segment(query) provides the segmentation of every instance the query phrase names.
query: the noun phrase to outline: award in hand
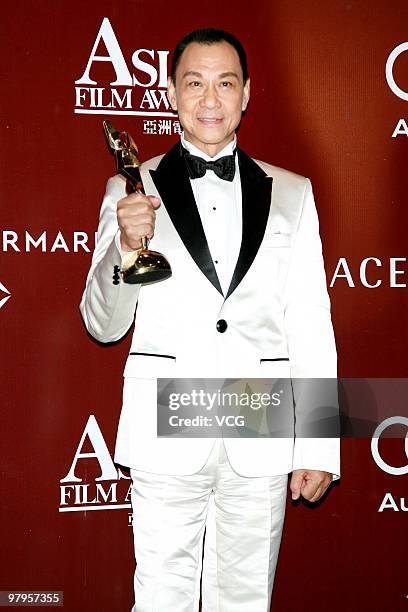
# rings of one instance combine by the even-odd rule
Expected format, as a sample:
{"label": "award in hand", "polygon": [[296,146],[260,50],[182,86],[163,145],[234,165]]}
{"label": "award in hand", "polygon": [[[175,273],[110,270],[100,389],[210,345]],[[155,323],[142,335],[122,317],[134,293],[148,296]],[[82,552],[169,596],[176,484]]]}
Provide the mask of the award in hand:
{"label": "award in hand", "polygon": [[[138,150],[131,136],[125,131],[119,132],[114,129],[110,121],[104,120],[103,125],[108,144],[115,156],[117,172],[126,178],[127,182],[127,189],[129,193],[136,192],[145,193],[139,168],[141,163],[138,157]],[[147,237],[142,237],[142,248],[135,260],[127,269],[121,271],[121,275],[124,282],[132,284],[137,284],[146,283],[163,280],[171,276],[171,268],[169,263],[165,256],[158,252],[149,250]]]}

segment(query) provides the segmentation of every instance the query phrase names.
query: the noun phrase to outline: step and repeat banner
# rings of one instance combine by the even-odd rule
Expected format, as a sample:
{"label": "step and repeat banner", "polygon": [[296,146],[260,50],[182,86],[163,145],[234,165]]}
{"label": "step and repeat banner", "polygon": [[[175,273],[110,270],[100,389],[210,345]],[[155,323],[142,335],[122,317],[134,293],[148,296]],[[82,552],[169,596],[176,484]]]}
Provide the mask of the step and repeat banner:
{"label": "step and repeat banner", "polygon": [[65,0],[3,3],[1,25],[1,143],[0,209],[1,447],[0,470],[1,546],[0,591],[62,592],[66,611],[127,610],[132,607],[134,564],[128,470],[113,464],[113,452],[121,402],[123,365],[129,349],[130,335],[114,345],[100,345],[86,333],[78,309],[95,242],[99,210],[107,179],[115,172],[102,130],[103,118],[133,134],[143,160],[166,151],[178,140],[181,128],[165,96],[171,49],[186,32],[199,27],[221,27],[234,33],[247,47],[252,97],[238,134],[239,145],[252,156],[311,178],[318,208],[341,377],[366,381],[345,404],[351,414],[356,406],[366,427],[349,428],[342,444],[342,476],[322,504],[289,503],[273,598],[274,611],[408,610],[407,536],[408,506],[407,384],[408,370],[407,230],[408,224],[408,6],[403,0],[364,2],[345,0],[263,0],[253,3],[176,2]]}

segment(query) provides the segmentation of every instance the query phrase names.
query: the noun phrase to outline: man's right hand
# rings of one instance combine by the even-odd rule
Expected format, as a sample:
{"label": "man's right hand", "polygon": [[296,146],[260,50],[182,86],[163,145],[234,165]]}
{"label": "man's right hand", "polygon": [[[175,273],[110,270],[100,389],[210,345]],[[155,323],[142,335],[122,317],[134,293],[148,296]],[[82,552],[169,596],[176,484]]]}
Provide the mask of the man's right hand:
{"label": "man's right hand", "polygon": [[142,248],[142,237],[152,238],[154,234],[155,220],[156,215],[155,211],[160,205],[160,199],[155,196],[147,196],[141,193],[133,193],[118,201],[117,208],[117,217],[120,230],[120,237],[121,247],[123,251],[133,251]]}

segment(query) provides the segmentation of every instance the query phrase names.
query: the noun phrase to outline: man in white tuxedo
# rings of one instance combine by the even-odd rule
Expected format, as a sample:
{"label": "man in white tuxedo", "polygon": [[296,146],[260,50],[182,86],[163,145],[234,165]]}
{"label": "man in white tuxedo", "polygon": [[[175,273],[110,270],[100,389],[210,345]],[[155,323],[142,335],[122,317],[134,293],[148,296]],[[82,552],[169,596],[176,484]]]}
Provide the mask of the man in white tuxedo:
{"label": "man in white tuxedo", "polygon": [[[317,501],[340,472],[338,438],[166,438],[157,436],[157,377],[223,378],[336,377],[336,351],[315,205],[309,179],[253,159],[237,147],[236,130],[249,101],[250,90],[245,51],[237,39],[223,30],[205,29],[190,33],[175,47],[168,87],[168,98],[184,129],[180,140],[171,150],[142,164],[141,174],[146,194],[126,194],[125,180],[119,174],[109,180],[100,215],[98,238],[80,309],[88,331],[100,342],[118,341],[135,321],[132,344],[124,372],[123,402],[116,443],[115,461],[131,468],[136,566],[134,612],[197,612],[202,571],[202,612],[268,612],[284,518],[288,473],[292,497]],[[172,276],[165,281],[141,285],[118,282],[117,267],[126,267],[141,247],[143,235],[150,239],[149,248],[164,253],[172,266]],[[202,550],[205,527],[206,531],[203,569]]]}

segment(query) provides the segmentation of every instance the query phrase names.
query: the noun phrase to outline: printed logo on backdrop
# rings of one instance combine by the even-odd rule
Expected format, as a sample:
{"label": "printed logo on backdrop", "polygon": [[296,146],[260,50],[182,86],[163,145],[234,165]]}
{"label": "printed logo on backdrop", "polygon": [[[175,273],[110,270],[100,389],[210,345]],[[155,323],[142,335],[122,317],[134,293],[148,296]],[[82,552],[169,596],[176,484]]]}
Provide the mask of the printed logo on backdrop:
{"label": "printed logo on backdrop", "polygon": [[2,308],[7,301],[8,301],[11,296],[11,295],[8,289],[0,282],[0,308]]}
{"label": "printed logo on backdrop", "polygon": [[371,443],[371,452],[375,474],[376,487],[375,496],[384,481],[386,489],[379,493],[379,497],[375,501],[375,511],[381,513],[388,511],[408,511],[408,497],[400,497],[396,489],[401,487],[401,476],[408,476],[408,416],[402,416],[407,414],[408,378],[341,378],[339,388],[339,400],[341,431],[341,438],[361,439]]}
{"label": "printed logo on backdrop", "polygon": [[407,257],[398,257],[380,258],[373,256],[362,258],[360,262],[353,260],[351,265],[346,257],[340,257],[337,262],[334,272],[331,276],[329,284],[330,288],[334,287],[336,284],[343,285],[347,285],[349,288],[362,287],[369,289],[376,289],[380,287],[399,288],[406,288],[407,284],[406,280],[407,274]]}
{"label": "printed logo on backdrop", "polygon": [[[385,69],[385,74],[387,83],[393,94],[402,100],[408,101],[408,91],[404,90],[403,85],[399,83],[395,75],[395,64],[398,62],[403,62],[408,63],[408,41],[397,45],[390,53],[387,59]],[[399,136],[408,136],[408,118],[403,117],[398,119],[392,133],[392,137],[395,138]]]}
{"label": "printed logo on backdrop", "polygon": [[[385,473],[396,476],[408,475],[408,417],[402,416],[392,416],[381,422],[376,428],[371,441],[371,452],[374,460],[378,467]],[[387,435],[387,430],[395,425],[399,426],[403,426],[407,428],[407,432],[404,439],[403,446],[407,459],[407,463],[401,466],[397,465],[392,465],[385,460],[382,455],[379,448],[379,441],[381,437]],[[391,492],[387,492],[384,496],[379,507],[378,512],[383,512],[386,510],[391,510],[395,512],[402,511],[408,512],[408,501],[403,497],[395,497]]]}
{"label": "printed logo on backdrop", "polygon": [[[181,132],[179,121],[171,110],[166,94],[168,70],[168,50],[141,48],[135,50],[129,54],[123,52],[116,34],[109,19],[104,17],[91,50],[87,58],[82,76],[75,81],[75,114],[129,115],[140,116],[143,122],[143,133],[148,134],[172,134]],[[99,82],[93,77],[95,70],[101,62],[110,64],[112,76],[110,81]]]}
{"label": "printed logo on backdrop", "polygon": [[[52,233],[46,230],[39,231],[34,234],[27,230],[19,232],[11,229],[2,229],[1,234],[2,252],[27,253],[35,251],[45,253],[75,253],[84,252],[89,253],[93,251],[97,240],[97,232],[90,234],[84,231],[76,230],[72,232],[64,232],[61,230]],[[3,291],[8,292],[4,287],[0,286]]]}
{"label": "printed logo on backdrop", "polygon": [[[130,486],[131,479],[115,466],[99,425],[94,415],[90,415],[73,456],[69,457],[70,467],[66,476],[60,479],[60,487],[59,512],[80,512],[98,510],[116,510],[131,509]],[[131,525],[131,512],[128,519]]]}

